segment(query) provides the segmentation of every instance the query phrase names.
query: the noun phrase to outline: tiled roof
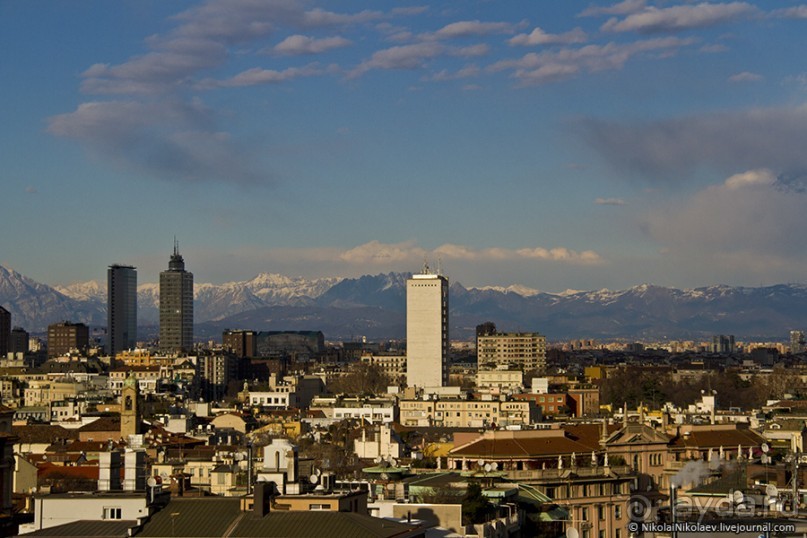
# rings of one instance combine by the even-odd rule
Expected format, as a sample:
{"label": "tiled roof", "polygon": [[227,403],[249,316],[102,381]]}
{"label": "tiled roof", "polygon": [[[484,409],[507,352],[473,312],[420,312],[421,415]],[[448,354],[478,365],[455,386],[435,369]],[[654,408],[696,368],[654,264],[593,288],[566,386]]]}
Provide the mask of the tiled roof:
{"label": "tiled roof", "polygon": [[580,454],[594,450],[598,450],[599,446],[595,447],[561,431],[559,435],[549,436],[540,434],[544,432],[534,432],[539,435],[513,437],[505,436],[498,434],[510,432],[489,432],[493,435],[488,435],[466,445],[455,449],[450,452],[452,457],[509,458],[527,458],[539,456],[554,456],[576,452]]}
{"label": "tiled roof", "polygon": [[46,443],[50,444],[59,439],[76,439],[78,436],[75,430],[69,430],[60,426],[55,426],[44,424],[33,424],[25,426],[12,426],[12,431],[19,439],[18,443],[29,444],[42,444]]}
{"label": "tiled roof", "polygon": [[99,476],[99,467],[86,465],[78,466],[70,466],[56,465],[49,463],[43,463],[38,466],[37,475],[39,479],[79,479],[98,480]]}
{"label": "tiled roof", "polygon": [[102,417],[77,429],[80,432],[112,431],[120,431],[121,427],[121,421],[120,417]]}
{"label": "tiled roof", "polygon": [[422,536],[421,532],[413,530],[411,526],[387,520],[354,513],[319,511],[272,511],[264,517],[258,517],[251,512],[241,512],[240,500],[236,498],[209,497],[205,498],[184,498],[172,499],[170,503],[147,522],[138,536],[143,538],[172,536],[205,538],[226,536],[247,538],[252,537],[281,538],[318,538],[324,536],[331,538],[401,538]]}
{"label": "tiled roof", "polygon": [[386,538],[416,536],[422,536],[422,534],[409,525],[379,518],[348,512],[314,511],[298,511],[283,512],[275,511],[262,518],[248,514],[242,518],[230,536],[246,538],[254,537],[277,538],[318,538],[324,536],[331,538]]}
{"label": "tiled roof", "polygon": [[205,538],[223,536],[225,532],[232,524],[236,518],[243,514],[240,509],[240,500],[236,498],[216,498],[173,499],[162,510],[155,514],[138,535],[142,537],[164,537],[168,536]]}
{"label": "tiled roof", "polygon": [[745,429],[717,429],[715,430],[694,430],[687,435],[681,435],[673,440],[672,446],[676,448],[718,448],[722,446],[725,448],[732,448],[741,445],[745,447],[751,446],[758,447],[766,440],[753,431]]}

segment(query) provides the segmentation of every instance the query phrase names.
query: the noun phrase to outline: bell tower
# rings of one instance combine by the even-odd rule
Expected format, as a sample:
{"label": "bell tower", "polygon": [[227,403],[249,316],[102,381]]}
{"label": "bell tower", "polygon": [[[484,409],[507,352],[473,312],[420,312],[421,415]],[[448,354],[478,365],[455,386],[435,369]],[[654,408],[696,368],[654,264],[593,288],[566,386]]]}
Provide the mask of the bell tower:
{"label": "bell tower", "polygon": [[130,435],[136,435],[140,433],[141,416],[138,401],[138,382],[131,371],[128,377],[124,381],[121,394],[121,437],[127,441]]}

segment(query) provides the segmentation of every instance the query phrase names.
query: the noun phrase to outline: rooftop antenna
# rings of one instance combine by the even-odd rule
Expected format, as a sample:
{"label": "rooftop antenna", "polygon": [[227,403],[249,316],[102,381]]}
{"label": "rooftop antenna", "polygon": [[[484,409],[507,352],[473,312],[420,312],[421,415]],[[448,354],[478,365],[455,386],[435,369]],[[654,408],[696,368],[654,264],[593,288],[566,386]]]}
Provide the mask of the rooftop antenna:
{"label": "rooftop antenna", "polygon": [[174,237],[174,252],[173,252],[175,256],[178,255],[178,241],[175,235]]}
{"label": "rooftop antenna", "polygon": [[422,274],[429,274],[430,272],[428,261],[428,260],[424,255],[424,264]]}
{"label": "rooftop antenna", "polygon": [[442,275],[441,261],[441,257],[438,257],[437,264],[437,273],[438,275]]}

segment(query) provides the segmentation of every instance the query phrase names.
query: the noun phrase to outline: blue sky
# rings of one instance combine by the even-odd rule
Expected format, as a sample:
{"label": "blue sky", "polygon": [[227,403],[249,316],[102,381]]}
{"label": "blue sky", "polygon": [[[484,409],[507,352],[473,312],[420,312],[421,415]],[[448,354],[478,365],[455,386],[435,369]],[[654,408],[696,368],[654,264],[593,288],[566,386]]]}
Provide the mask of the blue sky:
{"label": "blue sky", "polygon": [[188,266],[200,283],[244,280],[262,271],[316,277],[418,270],[425,258],[467,286],[519,284],[542,290],[618,288],[646,282],[687,288],[718,283],[750,285],[805,281],[807,271],[807,219],[805,186],[807,125],[807,5],[796,2],[602,2],[534,1],[441,3],[214,0],[203,2],[35,2],[10,0],[0,3],[0,97],[0,179],[5,232],[0,237],[0,263],[52,285],[102,278],[107,264],[136,264],[141,282],[156,281],[177,236]]}

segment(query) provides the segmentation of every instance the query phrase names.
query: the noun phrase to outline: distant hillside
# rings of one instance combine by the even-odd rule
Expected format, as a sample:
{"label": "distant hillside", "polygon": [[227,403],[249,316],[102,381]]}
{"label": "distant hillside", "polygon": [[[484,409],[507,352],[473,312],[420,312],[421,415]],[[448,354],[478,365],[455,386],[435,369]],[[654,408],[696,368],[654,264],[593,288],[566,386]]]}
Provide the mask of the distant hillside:
{"label": "distant hillside", "polygon": [[[570,291],[554,295],[523,287],[465,288],[460,282],[452,282],[450,294],[451,338],[471,338],[476,324],[492,320],[502,330],[540,332],[555,340],[580,337],[642,339],[701,339],[717,333],[729,333],[741,338],[784,339],[790,329],[807,329],[807,287],[795,283],[756,288],[716,286],[682,290],[645,284],[624,290]],[[242,328],[258,330],[322,330],[330,340],[367,336],[371,339],[405,337],[405,285],[408,273],[369,275],[351,279],[329,278],[310,280],[263,273],[250,280],[217,285],[201,283],[195,286],[195,315],[198,337],[218,336],[223,328]],[[0,266],[0,303],[12,312],[13,324],[41,332],[50,323],[67,319],[103,326],[106,322],[106,286],[91,281],[55,289]],[[150,325],[158,323],[158,284],[146,283],[138,285],[139,324]]]}

